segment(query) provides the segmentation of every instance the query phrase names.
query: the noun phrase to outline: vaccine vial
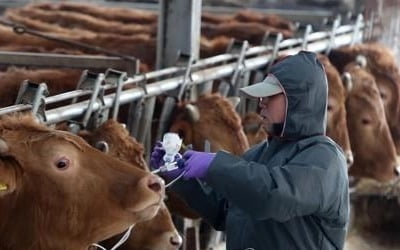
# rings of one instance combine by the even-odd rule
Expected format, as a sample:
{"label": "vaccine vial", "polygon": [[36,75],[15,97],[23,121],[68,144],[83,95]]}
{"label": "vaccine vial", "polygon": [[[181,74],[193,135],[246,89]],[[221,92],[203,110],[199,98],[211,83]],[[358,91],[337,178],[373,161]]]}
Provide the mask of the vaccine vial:
{"label": "vaccine vial", "polygon": [[175,159],[175,155],[179,153],[180,147],[181,149],[182,140],[177,133],[174,133],[170,132],[164,134],[162,142],[162,145],[165,151],[165,155],[162,157],[167,166],[167,164],[173,163]]}

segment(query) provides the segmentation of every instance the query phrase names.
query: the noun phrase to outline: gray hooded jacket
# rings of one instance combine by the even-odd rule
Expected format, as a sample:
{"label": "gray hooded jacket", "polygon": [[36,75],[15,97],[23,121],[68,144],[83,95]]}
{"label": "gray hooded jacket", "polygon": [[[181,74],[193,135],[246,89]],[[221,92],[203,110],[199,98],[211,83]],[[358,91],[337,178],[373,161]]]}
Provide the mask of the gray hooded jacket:
{"label": "gray hooded jacket", "polygon": [[346,162],[342,150],[329,138],[325,135],[326,124],[327,84],[324,70],[314,53],[303,51],[289,60],[285,59],[272,67],[271,72],[280,82],[285,91],[288,103],[287,114],[282,136],[257,145],[245,153],[241,158],[222,151],[218,152],[211,164],[204,181],[196,180],[180,181],[172,188],[181,194],[191,207],[195,209],[212,225],[218,230],[227,231],[227,250],[245,249],[298,250],[320,250],[343,249],[349,213],[348,183]]}

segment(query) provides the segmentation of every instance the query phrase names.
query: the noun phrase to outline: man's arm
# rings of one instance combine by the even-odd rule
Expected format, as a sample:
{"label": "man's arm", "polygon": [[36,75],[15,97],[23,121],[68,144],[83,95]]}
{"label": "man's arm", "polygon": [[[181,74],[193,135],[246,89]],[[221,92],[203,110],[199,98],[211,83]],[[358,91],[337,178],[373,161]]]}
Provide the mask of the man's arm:
{"label": "man's arm", "polygon": [[260,220],[273,219],[280,221],[285,221],[297,216],[307,215],[323,211],[327,213],[337,211],[333,206],[338,203],[338,192],[343,192],[347,184],[344,157],[333,146],[319,144],[302,151],[286,165],[269,168],[260,163],[250,162],[223,152],[218,152],[207,173],[205,180],[213,189],[235,205],[255,218]]}
{"label": "man's arm", "polygon": [[215,192],[208,186],[196,179],[189,180],[180,180],[170,187],[175,191],[181,195],[191,208],[195,209],[201,216],[217,230],[225,231],[225,220],[227,203],[228,202]]}

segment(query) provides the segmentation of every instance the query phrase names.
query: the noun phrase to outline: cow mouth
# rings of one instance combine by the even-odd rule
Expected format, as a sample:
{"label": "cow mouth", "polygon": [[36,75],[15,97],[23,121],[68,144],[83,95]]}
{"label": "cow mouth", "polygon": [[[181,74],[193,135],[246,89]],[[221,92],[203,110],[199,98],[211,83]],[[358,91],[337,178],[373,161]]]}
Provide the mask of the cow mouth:
{"label": "cow mouth", "polygon": [[155,216],[156,214],[159,210],[161,208],[163,199],[161,197],[158,201],[147,206],[146,207],[139,210],[133,211],[133,213],[138,215],[140,218],[145,219],[149,219]]}

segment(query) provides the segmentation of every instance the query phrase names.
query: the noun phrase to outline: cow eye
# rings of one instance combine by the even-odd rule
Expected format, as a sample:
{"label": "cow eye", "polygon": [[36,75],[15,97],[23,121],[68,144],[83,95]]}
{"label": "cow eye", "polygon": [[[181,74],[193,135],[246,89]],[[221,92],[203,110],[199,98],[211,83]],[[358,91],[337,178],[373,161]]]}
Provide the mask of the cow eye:
{"label": "cow eye", "polygon": [[361,122],[362,122],[363,125],[367,125],[371,123],[371,120],[368,118],[362,118]]}
{"label": "cow eye", "polygon": [[69,159],[63,157],[63,158],[60,159],[55,162],[55,165],[57,168],[62,170],[67,168],[69,167],[69,163],[70,163]]}

